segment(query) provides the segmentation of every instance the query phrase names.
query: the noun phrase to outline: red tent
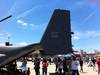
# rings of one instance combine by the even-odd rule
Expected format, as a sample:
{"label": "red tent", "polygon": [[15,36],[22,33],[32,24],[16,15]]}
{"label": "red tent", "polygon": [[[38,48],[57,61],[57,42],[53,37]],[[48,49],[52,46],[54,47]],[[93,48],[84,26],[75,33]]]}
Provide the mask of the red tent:
{"label": "red tent", "polygon": [[73,54],[74,55],[77,57],[80,57],[80,52],[76,51],[74,51]]}

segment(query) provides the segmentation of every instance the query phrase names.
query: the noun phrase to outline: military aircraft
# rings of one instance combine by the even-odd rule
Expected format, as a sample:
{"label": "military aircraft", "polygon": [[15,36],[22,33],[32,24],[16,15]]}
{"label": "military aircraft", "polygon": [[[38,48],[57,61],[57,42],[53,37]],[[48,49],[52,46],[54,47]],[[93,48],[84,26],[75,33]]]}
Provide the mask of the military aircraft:
{"label": "military aircraft", "polygon": [[72,33],[71,31],[70,18],[70,14],[69,10],[57,9],[53,12],[53,14],[44,33],[42,38],[39,43],[29,45],[21,47],[8,46],[0,47],[0,68],[10,63],[11,62],[16,60],[23,56],[27,55],[28,54],[37,50],[40,50],[41,54],[46,55],[51,55],[64,54],[72,52],[71,34]]}

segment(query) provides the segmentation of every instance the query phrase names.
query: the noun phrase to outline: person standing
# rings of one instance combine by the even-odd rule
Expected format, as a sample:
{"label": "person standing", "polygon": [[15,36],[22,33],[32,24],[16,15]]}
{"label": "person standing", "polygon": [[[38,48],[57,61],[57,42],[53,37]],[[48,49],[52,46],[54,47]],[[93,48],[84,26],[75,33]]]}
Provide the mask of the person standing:
{"label": "person standing", "polygon": [[27,75],[30,75],[30,68],[28,66]]}
{"label": "person standing", "polygon": [[80,57],[79,61],[80,67],[80,72],[83,72],[83,61]]}
{"label": "person standing", "polygon": [[66,58],[64,58],[63,61],[63,71],[64,75],[66,75],[67,71],[68,73],[67,61],[66,63]]}
{"label": "person standing", "polygon": [[42,75],[47,75],[47,70],[48,64],[46,58],[43,58],[42,65]]}
{"label": "person standing", "polygon": [[39,75],[40,73],[39,68],[40,70],[40,62],[39,58],[35,58],[34,65],[35,75]]}
{"label": "person standing", "polygon": [[100,59],[99,57],[96,61],[98,68],[98,75],[100,75]]}
{"label": "person standing", "polygon": [[95,70],[95,67],[96,59],[93,57],[91,60],[93,64],[93,70]]}
{"label": "person standing", "polygon": [[76,57],[73,57],[72,64],[71,65],[72,75],[79,75],[78,65],[79,63],[76,59]]}
{"label": "person standing", "polygon": [[56,58],[53,58],[53,62],[54,62],[56,68],[55,69],[55,73],[59,72],[58,71],[58,57],[54,57]]}
{"label": "person standing", "polygon": [[63,63],[61,59],[59,57],[58,59],[58,75],[61,75],[62,73],[63,67]]}
{"label": "person standing", "polygon": [[21,64],[22,71],[22,75],[27,75],[27,61],[25,57],[22,59],[22,66]]}
{"label": "person standing", "polygon": [[50,65],[51,65],[52,61],[51,60],[51,56],[48,60]]}

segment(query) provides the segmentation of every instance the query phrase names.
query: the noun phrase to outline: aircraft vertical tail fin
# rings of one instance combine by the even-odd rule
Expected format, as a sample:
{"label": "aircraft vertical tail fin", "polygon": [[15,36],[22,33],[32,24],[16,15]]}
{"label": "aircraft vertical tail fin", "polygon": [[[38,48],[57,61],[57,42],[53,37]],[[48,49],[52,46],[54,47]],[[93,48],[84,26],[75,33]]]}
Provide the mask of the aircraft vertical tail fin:
{"label": "aircraft vertical tail fin", "polygon": [[72,52],[71,36],[71,31],[70,16],[70,11],[66,10],[56,9],[53,14],[48,25],[46,30],[45,31],[41,40],[40,43],[43,49],[43,53],[46,55],[50,55],[63,54],[67,53]]}

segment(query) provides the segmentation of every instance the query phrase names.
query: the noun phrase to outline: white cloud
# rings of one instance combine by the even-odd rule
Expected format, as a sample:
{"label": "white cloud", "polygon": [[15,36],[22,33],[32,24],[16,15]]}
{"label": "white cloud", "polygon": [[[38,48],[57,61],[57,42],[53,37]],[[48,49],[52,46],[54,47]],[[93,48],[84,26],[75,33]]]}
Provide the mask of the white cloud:
{"label": "white cloud", "polygon": [[44,31],[47,26],[47,23],[39,24],[37,25],[33,23],[29,23],[24,21],[25,20],[18,19],[17,22],[18,24],[24,27],[24,29],[39,30],[40,30]]}
{"label": "white cloud", "polygon": [[74,36],[73,39],[75,40],[79,40],[81,38],[77,36]]}
{"label": "white cloud", "polygon": [[35,26],[35,24],[26,22],[22,20],[18,19],[20,20],[16,20],[18,21],[16,22],[22,26],[26,27],[26,26],[30,27],[30,28]]}
{"label": "white cloud", "polygon": [[5,43],[0,43],[0,46],[5,46]]}
{"label": "white cloud", "polygon": [[73,34],[73,39],[77,39],[86,38],[91,38],[100,37],[100,31],[87,31],[83,32],[75,32],[74,36]]}
{"label": "white cloud", "polygon": [[22,20],[17,20],[17,23],[21,25],[22,26],[28,26],[28,23],[27,23]]}
{"label": "white cloud", "polygon": [[36,25],[34,24],[28,24],[33,27]]}
{"label": "white cloud", "polygon": [[95,37],[100,36],[100,31],[88,31],[86,35],[90,37]]}
{"label": "white cloud", "polygon": [[23,26],[27,26],[29,24],[25,23],[22,23]]}
{"label": "white cloud", "polygon": [[26,42],[19,42],[21,43],[16,43],[16,46],[25,46],[29,44]]}
{"label": "white cloud", "polygon": [[17,23],[23,23],[23,21],[21,20],[17,20]]}

